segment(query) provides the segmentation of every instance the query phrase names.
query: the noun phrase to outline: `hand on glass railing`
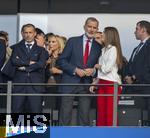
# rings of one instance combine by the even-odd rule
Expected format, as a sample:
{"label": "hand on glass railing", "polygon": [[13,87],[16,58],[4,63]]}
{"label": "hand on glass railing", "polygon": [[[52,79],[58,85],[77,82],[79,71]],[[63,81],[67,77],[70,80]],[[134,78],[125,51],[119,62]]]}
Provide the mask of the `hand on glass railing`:
{"label": "hand on glass railing", "polygon": [[89,91],[94,94],[96,89],[96,86],[90,86]]}
{"label": "hand on glass railing", "polygon": [[125,82],[129,84],[132,84],[133,82],[133,80],[131,76],[126,76],[124,79]]}
{"label": "hand on glass railing", "polygon": [[[91,93],[95,93],[97,89],[97,86],[90,86],[89,90]],[[98,78],[94,78],[92,84],[94,85],[98,84],[99,79]]]}

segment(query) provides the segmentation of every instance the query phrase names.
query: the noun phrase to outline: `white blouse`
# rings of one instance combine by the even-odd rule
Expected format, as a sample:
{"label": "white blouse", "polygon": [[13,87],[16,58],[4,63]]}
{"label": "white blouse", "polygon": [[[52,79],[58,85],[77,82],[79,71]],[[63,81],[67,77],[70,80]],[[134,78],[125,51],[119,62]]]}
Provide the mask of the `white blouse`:
{"label": "white blouse", "polygon": [[99,59],[99,65],[101,65],[101,67],[98,71],[98,78],[101,79],[107,80],[109,81],[113,81],[118,83],[121,84],[121,80],[118,73],[118,67],[116,62],[117,58],[117,50],[115,46],[109,45],[107,46],[109,47],[104,47],[102,50],[102,54]]}

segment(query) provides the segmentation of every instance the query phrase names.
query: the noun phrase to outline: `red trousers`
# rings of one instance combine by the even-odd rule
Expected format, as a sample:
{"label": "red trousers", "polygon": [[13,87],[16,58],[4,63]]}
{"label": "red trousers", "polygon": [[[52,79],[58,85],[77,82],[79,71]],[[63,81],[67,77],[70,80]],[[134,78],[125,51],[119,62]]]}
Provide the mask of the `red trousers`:
{"label": "red trousers", "polygon": [[[97,99],[97,126],[112,126],[113,124],[113,96],[98,96]],[[104,85],[106,86],[99,86],[98,93],[99,94],[114,94],[114,86],[110,86]],[[99,84],[114,84],[114,82],[113,81],[109,81],[100,79],[99,82]],[[119,86],[118,90],[118,94],[121,94],[121,89]]]}

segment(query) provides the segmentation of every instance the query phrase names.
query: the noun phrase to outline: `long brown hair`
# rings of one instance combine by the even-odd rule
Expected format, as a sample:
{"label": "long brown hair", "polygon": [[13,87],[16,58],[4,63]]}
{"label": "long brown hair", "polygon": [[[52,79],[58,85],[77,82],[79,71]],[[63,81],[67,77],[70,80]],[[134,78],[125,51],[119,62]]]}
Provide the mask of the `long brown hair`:
{"label": "long brown hair", "polygon": [[122,59],[123,55],[122,57],[122,52],[121,48],[120,39],[118,31],[115,27],[106,27],[105,29],[104,27],[105,41],[105,46],[112,45],[116,47],[117,51],[117,57],[116,61],[119,69],[123,68],[122,67],[123,62],[122,61],[123,57]]}

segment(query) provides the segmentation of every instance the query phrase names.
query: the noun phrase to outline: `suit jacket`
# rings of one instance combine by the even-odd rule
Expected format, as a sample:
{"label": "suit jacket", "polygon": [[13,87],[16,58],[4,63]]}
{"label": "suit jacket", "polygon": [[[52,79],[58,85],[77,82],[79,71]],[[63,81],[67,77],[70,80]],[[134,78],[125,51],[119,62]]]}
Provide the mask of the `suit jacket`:
{"label": "suit jacket", "polygon": [[15,72],[15,68],[12,64],[11,60],[10,59],[12,53],[12,49],[9,47],[7,47],[6,50],[6,55],[5,64],[4,62],[2,69],[1,67],[1,71],[3,75],[6,80],[4,81],[6,81],[8,80],[6,79],[11,80],[12,77],[13,79]]}
{"label": "suit jacket", "polygon": [[[77,37],[73,37],[68,40],[66,44],[65,48],[63,52],[60,56],[57,63],[58,63],[58,66],[63,70],[62,83],[80,83],[82,79],[82,83],[91,83],[92,81],[92,77],[88,77],[80,78],[79,76],[75,75],[74,74],[75,68],[77,67],[83,69],[84,69],[83,58],[83,36],[79,36]],[[98,59],[101,53],[101,50],[102,46],[98,44],[95,40],[93,40],[90,53],[88,59],[87,63],[87,67],[85,68],[93,68],[94,66],[98,61]],[[72,93],[75,87],[76,86],[60,86],[60,87],[59,91],[63,93]]]}
{"label": "suit jacket", "polygon": [[1,69],[1,71],[4,76],[4,77],[8,77],[9,79],[9,80],[13,78],[15,74],[16,68],[17,67],[13,66],[11,59],[8,59],[8,61],[6,61]]}
{"label": "suit jacket", "polygon": [[[6,48],[4,40],[0,39],[0,69],[1,69],[5,61],[6,55]],[[2,73],[0,70],[0,83],[3,83],[3,80]],[[0,85],[0,87],[1,87],[1,86]]]}
{"label": "suit jacket", "polygon": [[[127,68],[127,72],[126,74],[130,76],[133,75],[137,76],[136,77],[136,81],[133,83],[138,84],[150,84],[150,39],[148,39],[140,50],[138,54],[134,56],[133,61],[132,58],[133,54],[137,47],[134,49],[130,59],[127,67],[128,69]],[[144,93],[150,93],[150,87],[129,87],[128,91],[139,93],[137,92]]]}
{"label": "suit jacket", "polygon": [[[15,75],[13,78],[13,82],[16,83],[27,83],[25,82],[32,83],[44,83],[44,74],[45,66],[47,58],[48,58],[44,48],[37,46],[36,41],[34,44],[29,54],[28,51],[26,47],[25,42],[23,39],[22,41],[17,44],[13,47],[13,51],[12,53],[11,60],[14,67],[15,65],[16,71],[15,70]],[[30,86],[31,90],[30,92],[39,92],[39,93],[44,91],[44,87],[40,86]],[[25,86],[17,86],[14,88],[14,92],[26,92],[24,89]],[[35,61],[35,63],[31,65],[29,65],[30,60],[31,61]],[[19,69],[19,67],[23,67],[23,69]],[[30,80],[30,82],[26,81],[29,80]]]}

